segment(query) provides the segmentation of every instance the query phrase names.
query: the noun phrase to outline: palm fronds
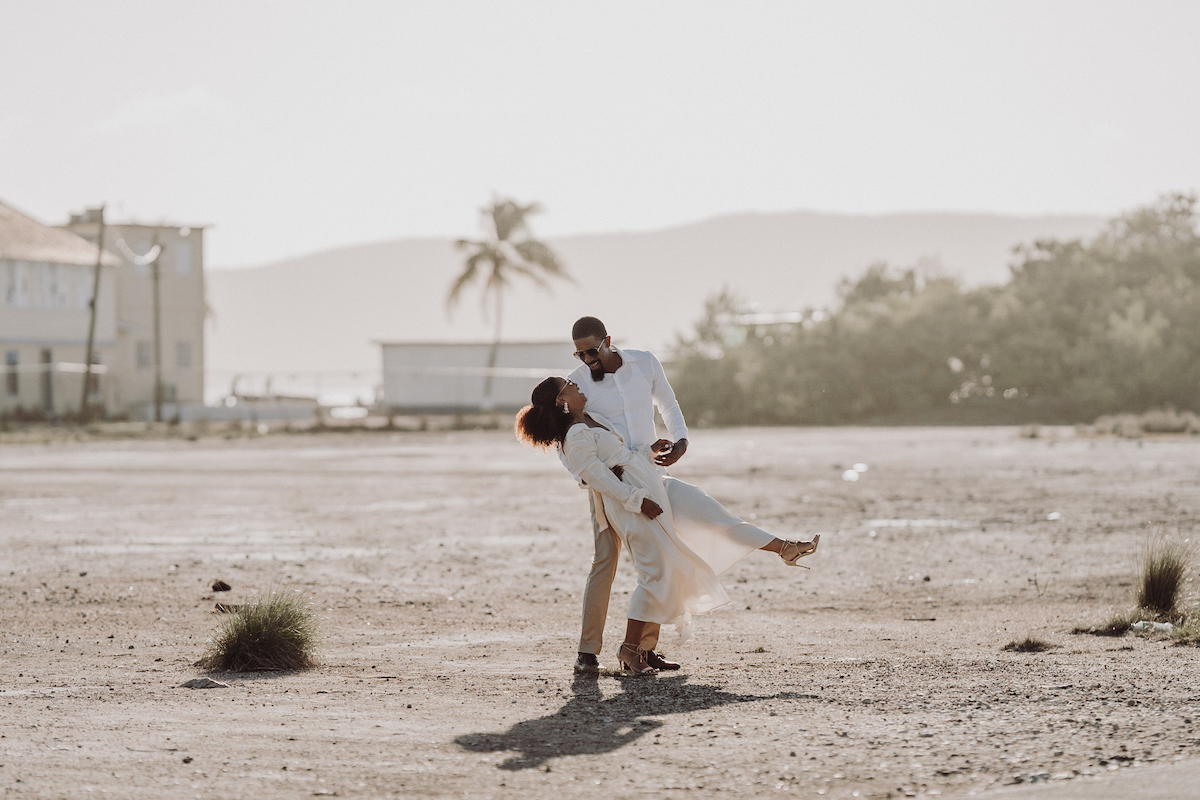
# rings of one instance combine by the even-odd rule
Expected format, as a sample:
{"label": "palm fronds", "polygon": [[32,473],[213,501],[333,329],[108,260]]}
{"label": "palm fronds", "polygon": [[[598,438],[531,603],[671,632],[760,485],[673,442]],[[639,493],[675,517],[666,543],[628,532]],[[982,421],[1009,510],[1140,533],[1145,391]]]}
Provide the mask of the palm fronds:
{"label": "palm fronds", "polygon": [[483,285],[482,302],[486,319],[489,298],[494,300],[498,316],[501,295],[511,284],[514,276],[521,276],[544,288],[549,286],[547,278],[553,277],[573,281],[559,258],[548,245],[532,237],[527,224],[527,217],[542,210],[536,202],[524,205],[510,199],[497,199],[480,211],[488,237],[481,239],[461,239],[455,242],[457,248],[469,252],[461,272],[453,282],[447,297],[447,311],[452,310],[467,287],[481,281]]}

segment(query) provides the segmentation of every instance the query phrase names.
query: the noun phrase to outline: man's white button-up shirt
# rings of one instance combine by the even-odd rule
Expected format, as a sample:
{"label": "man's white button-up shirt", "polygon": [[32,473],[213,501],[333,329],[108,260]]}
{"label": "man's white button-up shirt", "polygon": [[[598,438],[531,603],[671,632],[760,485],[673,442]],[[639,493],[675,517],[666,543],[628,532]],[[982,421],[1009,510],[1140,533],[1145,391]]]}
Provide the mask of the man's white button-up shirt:
{"label": "man's white button-up shirt", "polygon": [[651,352],[640,350],[622,350],[612,348],[622,358],[622,365],[614,373],[606,373],[602,381],[593,381],[590,369],[586,364],[581,364],[567,377],[577,385],[587,401],[587,409],[609,420],[631,449],[652,444],[658,439],[654,419],[654,410],[656,406],[667,428],[668,436],[672,441],[687,438],[688,433],[684,417],[660,362]]}

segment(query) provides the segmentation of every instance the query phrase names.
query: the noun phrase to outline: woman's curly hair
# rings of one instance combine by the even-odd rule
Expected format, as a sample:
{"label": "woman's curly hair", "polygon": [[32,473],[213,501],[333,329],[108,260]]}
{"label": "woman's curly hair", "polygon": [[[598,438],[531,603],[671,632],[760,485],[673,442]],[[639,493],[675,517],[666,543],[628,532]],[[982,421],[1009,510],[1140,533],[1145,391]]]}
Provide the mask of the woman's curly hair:
{"label": "woman's curly hair", "polygon": [[515,432],[518,439],[531,446],[547,448],[563,442],[566,434],[572,423],[571,418],[556,401],[565,380],[555,375],[544,380],[535,387],[531,395],[531,402],[518,412],[515,423]]}

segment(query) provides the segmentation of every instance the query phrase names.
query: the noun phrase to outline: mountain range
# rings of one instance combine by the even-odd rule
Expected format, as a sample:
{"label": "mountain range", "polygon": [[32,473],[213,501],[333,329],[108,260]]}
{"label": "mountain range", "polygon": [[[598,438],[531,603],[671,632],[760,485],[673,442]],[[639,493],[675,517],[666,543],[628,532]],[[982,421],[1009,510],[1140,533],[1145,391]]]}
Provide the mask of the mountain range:
{"label": "mountain range", "polygon": [[[561,340],[568,349],[571,323],[583,314],[601,317],[618,344],[664,352],[702,316],[704,300],[726,288],[763,311],[793,311],[836,303],[836,287],[840,279],[859,275],[871,263],[883,261],[898,267],[921,266],[960,278],[968,286],[1005,282],[1016,246],[1047,238],[1089,238],[1104,228],[1105,218],[1085,215],[1016,216],[981,213],[901,213],[869,216],[798,211],[728,215],[657,231],[583,234],[545,240],[561,257],[574,282],[556,281],[549,292],[517,282],[504,300],[503,338],[510,341]],[[492,326],[483,319],[478,291],[471,293],[449,314],[445,302],[449,286],[461,269],[462,257],[450,238],[414,238],[345,246],[250,268],[208,270],[207,287],[211,315],[206,357],[211,387],[236,372],[379,372],[379,341],[490,341]]]}

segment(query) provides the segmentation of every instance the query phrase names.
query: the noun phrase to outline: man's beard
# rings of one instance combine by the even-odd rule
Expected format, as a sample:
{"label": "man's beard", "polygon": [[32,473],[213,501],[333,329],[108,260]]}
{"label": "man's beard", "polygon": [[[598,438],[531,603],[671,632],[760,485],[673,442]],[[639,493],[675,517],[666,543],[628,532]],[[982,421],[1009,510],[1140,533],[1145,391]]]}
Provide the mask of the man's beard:
{"label": "man's beard", "polygon": [[603,381],[605,374],[604,364],[598,363],[593,367],[589,367],[593,382],[599,382]]}

